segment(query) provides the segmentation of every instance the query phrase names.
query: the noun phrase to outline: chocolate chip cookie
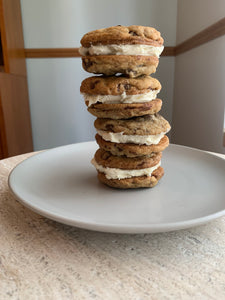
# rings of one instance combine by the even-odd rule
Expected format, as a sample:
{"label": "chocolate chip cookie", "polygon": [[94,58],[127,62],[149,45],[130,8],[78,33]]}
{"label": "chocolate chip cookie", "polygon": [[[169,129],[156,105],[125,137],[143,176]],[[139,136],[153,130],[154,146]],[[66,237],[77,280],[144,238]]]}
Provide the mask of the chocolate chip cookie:
{"label": "chocolate chip cookie", "polygon": [[82,47],[88,48],[94,45],[98,45],[129,44],[144,44],[156,46],[162,46],[164,41],[159,31],[158,32],[155,28],[135,25],[127,26],[122,26],[119,25],[111,27],[95,30],[85,34],[81,40]]}
{"label": "chocolate chip cookie", "polygon": [[117,143],[104,140],[99,134],[96,134],[95,138],[97,143],[98,143],[99,147],[107,151],[108,151],[114,155],[121,156],[133,157],[149,155],[156,152],[161,152],[167,148],[169,144],[169,138],[165,135],[162,137],[158,144],[146,145],[142,145],[131,143]]}
{"label": "chocolate chip cookie", "polygon": [[99,131],[114,133],[119,133],[118,137],[126,135],[128,136],[133,135],[137,137],[139,136],[143,136],[163,134],[167,133],[170,129],[170,126],[167,120],[164,119],[159,113],[152,115],[148,115],[141,117],[135,117],[130,119],[124,120],[115,120],[111,119],[97,118],[94,123],[95,128]]}

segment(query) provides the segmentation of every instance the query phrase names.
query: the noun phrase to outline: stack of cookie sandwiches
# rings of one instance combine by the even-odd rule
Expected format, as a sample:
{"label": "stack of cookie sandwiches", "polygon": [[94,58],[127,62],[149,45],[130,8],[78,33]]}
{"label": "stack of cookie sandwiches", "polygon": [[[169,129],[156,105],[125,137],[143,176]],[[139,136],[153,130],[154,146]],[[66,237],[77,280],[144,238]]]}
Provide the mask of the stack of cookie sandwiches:
{"label": "stack of cookie sandwiches", "polygon": [[158,31],[154,28],[142,26],[117,26],[98,30],[85,34],[81,40],[80,52],[82,56],[82,66],[88,72],[101,75],[89,77],[82,82],[80,90],[90,113],[97,117],[94,125],[97,131],[96,140],[100,148],[96,152],[92,162],[97,170],[99,180],[109,186],[117,188],[130,188],[151,187],[155,186],[164,173],[161,163],[162,152],[169,144],[169,140],[166,134],[170,129],[170,125],[159,113],[162,106],[162,100],[157,98],[157,94],[161,91],[161,85],[158,80],[149,76],[156,71],[159,61],[159,57],[163,49],[163,39]]}

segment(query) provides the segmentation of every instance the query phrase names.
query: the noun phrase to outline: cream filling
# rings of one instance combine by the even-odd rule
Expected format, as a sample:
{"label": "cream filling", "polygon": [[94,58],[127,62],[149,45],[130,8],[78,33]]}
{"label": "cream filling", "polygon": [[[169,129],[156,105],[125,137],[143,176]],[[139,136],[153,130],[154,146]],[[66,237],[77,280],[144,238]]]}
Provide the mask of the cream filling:
{"label": "cream filling", "polygon": [[114,168],[103,167],[103,166],[98,164],[94,158],[93,158],[91,162],[98,171],[104,173],[107,179],[121,179],[134,177],[141,176],[151,176],[152,172],[158,168],[161,164],[161,161],[156,165],[152,167],[143,169],[130,170],[126,170]]}
{"label": "cream filling", "polygon": [[132,95],[127,95],[126,92],[125,92],[120,95],[93,95],[84,93],[83,95],[85,102],[88,102],[88,106],[90,106],[98,102],[105,103],[141,103],[148,102],[156,98],[157,94],[161,91],[159,90],[151,90],[150,92],[142,94]]}
{"label": "cream filling", "polygon": [[128,44],[122,45],[113,44],[111,45],[92,45],[88,48],[84,47],[80,47],[78,52],[82,55],[134,55],[155,56],[159,58],[159,57],[162,52],[164,48],[164,46],[156,47],[157,46],[145,45],[136,44],[132,45]]}
{"label": "cream filling", "polygon": [[147,145],[158,144],[162,138],[167,132],[163,132],[159,134],[155,135],[124,135],[123,132],[116,133],[104,131],[102,130],[97,130],[97,132],[104,140],[116,143],[132,143],[142,145]]}

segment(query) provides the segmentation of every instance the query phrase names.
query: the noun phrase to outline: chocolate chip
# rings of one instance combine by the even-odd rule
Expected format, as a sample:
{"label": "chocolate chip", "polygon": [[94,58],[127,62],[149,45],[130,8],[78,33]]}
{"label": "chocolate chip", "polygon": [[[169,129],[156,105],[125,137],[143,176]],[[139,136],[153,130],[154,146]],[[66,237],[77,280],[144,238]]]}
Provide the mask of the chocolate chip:
{"label": "chocolate chip", "polygon": [[96,85],[101,81],[98,80],[94,82],[91,82],[90,87],[92,89],[94,89]]}
{"label": "chocolate chip", "polygon": [[124,87],[126,91],[130,89],[131,87],[131,85],[129,84],[124,84]]}
{"label": "chocolate chip", "polygon": [[88,59],[84,59],[82,60],[85,67],[88,68],[92,66],[94,64]]}
{"label": "chocolate chip", "polygon": [[137,156],[137,152],[131,151],[129,151],[129,154],[135,156]]}
{"label": "chocolate chip", "polygon": [[104,152],[102,155],[102,159],[106,160],[112,155],[108,152]]}
{"label": "chocolate chip", "polygon": [[113,131],[114,127],[115,126],[111,124],[107,124],[105,128],[106,128],[107,131]]}
{"label": "chocolate chip", "polygon": [[141,109],[142,112],[147,111],[151,109],[151,105],[150,107],[146,106],[142,106]]}
{"label": "chocolate chip", "polygon": [[137,33],[133,31],[129,31],[129,35],[130,34],[133,36],[138,36],[138,34]]}
{"label": "chocolate chip", "polygon": [[120,92],[121,83],[119,83],[117,87],[117,91]]}
{"label": "chocolate chip", "polygon": [[141,169],[145,167],[145,162],[141,162],[143,163],[139,163],[137,166],[137,168]]}

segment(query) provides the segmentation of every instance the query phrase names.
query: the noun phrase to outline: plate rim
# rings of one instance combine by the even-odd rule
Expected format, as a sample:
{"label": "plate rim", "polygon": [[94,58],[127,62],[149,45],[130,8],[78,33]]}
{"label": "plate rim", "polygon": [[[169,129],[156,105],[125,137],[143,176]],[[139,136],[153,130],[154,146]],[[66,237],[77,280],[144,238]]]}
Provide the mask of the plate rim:
{"label": "plate rim", "polygon": [[[95,231],[113,233],[131,234],[148,233],[155,233],[166,232],[190,228],[195,226],[204,224],[219,218],[225,215],[225,209],[212,214],[207,215],[202,217],[181,221],[165,223],[150,223],[152,224],[141,223],[133,225],[132,224],[110,223],[93,222],[93,221],[86,222],[76,217],[76,220],[59,215],[59,214],[47,211],[39,207],[20,197],[14,189],[12,183],[13,177],[17,171],[26,161],[34,159],[38,156],[42,156],[49,152],[55,151],[59,149],[71,147],[75,147],[80,145],[89,144],[95,144],[97,145],[95,141],[87,141],[89,142],[75,143],[61,146],[39,152],[25,159],[16,165],[10,172],[8,178],[8,182],[9,190],[20,203],[29,209],[38,214],[49,219],[68,225],[79,228]],[[212,153],[195,148],[190,147],[171,143],[170,147],[189,149],[189,150],[199,152],[206,155],[222,161],[224,164],[225,159]]]}

